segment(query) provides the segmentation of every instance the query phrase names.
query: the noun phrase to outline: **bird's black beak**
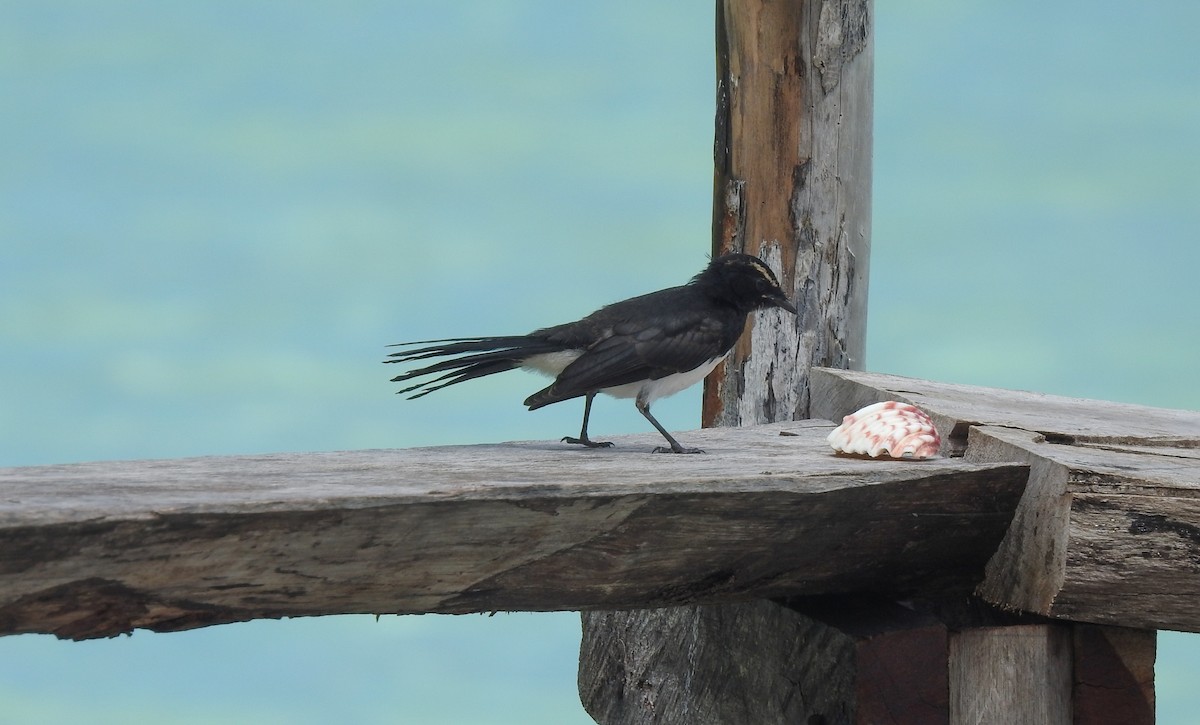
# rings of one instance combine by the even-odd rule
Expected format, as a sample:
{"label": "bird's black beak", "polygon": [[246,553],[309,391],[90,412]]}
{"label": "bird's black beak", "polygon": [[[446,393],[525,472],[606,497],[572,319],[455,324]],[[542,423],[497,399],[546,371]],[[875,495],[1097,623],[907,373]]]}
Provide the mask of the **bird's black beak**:
{"label": "bird's black beak", "polygon": [[765,301],[771,305],[782,309],[794,314],[798,314],[798,310],[787,298],[782,291],[781,291],[766,297]]}

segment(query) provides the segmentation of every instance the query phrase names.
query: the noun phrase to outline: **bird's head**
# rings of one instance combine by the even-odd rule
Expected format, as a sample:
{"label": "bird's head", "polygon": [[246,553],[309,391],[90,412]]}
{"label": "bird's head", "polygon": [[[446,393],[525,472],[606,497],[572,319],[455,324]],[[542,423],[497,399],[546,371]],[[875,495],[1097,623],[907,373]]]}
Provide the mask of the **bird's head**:
{"label": "bird's head", "polygon": [[797,310],[781,287],[772,271],[761,259],[751,255],[732,253],[714,258],[706,269],[693,280],[714,296],[724,300],[747,312],[760,308],[777,307],[796,314]]}

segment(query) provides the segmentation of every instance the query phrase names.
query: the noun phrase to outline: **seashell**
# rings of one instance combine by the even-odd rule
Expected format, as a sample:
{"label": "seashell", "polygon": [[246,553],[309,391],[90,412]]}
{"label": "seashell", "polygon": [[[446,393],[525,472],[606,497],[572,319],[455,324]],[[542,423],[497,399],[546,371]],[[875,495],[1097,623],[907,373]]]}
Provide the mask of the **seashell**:
{"label": "seashell", "polygon": [[937,455],[940,447],[940,437],[930,417],[924,412],[913,405],[896,401],[886,401],[867,406],[843,418],[843,422],[830,433],[827,440],[837,453],[868,456],[875,458],[883,455],[897,459],[928,459]]}

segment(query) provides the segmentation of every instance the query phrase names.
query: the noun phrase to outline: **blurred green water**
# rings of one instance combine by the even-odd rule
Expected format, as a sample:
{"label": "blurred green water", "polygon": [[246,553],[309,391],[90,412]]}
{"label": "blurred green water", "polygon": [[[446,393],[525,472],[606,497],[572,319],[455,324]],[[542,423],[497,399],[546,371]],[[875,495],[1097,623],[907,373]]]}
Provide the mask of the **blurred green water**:
{"label": "blurred green water", "polygon": [[[381,447],[557,437],[577,426],[578,409],[567,404],[528,414],[517,404],[537,382],[517,375],[410,403],[395,399],[379,361],[385,343],[445,335],[520,332],[584,314],[602,303],[683,281],[705,263],[711,198],[712,10],[681,2],[558,5],[544,2],[161,3],[8,2],[0,7],[0,370],[0,465],[249,452]],[[1065,2],[1048,7],[1025,0],[1006,4],[929,2],[877,6],[875,185],[868,368],[899,374],[1196,409],[1195,362],[1199,357],[1196,227],[1200,219],[1200,65],[1192,38],[1200,6]],[[572,692],[578,621],[570,614],[463,618],[338,618],[260,623],[74,645],[28,636],[0,640],[0,722],[319,722],[341,713],[353,722],[586,722]],[[1157,678],[1161,723],[1188,723],[1200,702],[1192,686],[1200,655],[1193,635],[1162,634]],[[593,420],[597,433],[645,430],[628,402],[601,401]],[[699,393],[690,391],[655,407],[668,428],[695,428]]]}

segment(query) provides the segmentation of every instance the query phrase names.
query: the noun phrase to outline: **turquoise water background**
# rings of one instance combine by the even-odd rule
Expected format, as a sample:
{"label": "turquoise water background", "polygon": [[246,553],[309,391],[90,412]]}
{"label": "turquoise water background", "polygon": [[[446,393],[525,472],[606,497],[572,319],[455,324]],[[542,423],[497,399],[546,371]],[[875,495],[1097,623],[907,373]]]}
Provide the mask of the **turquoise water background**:
{"label": "turquoise water background", "polygon": [[[711,3],[663,2],[199,2],[2,0],[0,18],[0,466],[108,459],[369,448],[554,438],[577,430],[578,405],[526,412],[519,403],[540,381],[514,373],[408,403],[395,396],[380,360],[386,343],[451,335],[518,333],[577,317],[606,302],[684,281],[703,266],[709,246],[712,166],[713,24]],[[1200,3],[926,1],[876,5],[876,127],[868,370],[1198,410],[1200,219]],[[447,617],[344,617],[252,623],[78,644],[27,635],[0,639],[0,723],[585,723],[574,689],[579,617],[569,613]],[[1159,723],[1185,725],[1200,711],[1200,639],[1164,632],[1159,639]],[[648,429],[628,401],[598,401],[591,430],[599,435]],[[655,406],[663,425],[682,431],[698,425],[698,388]]]}

